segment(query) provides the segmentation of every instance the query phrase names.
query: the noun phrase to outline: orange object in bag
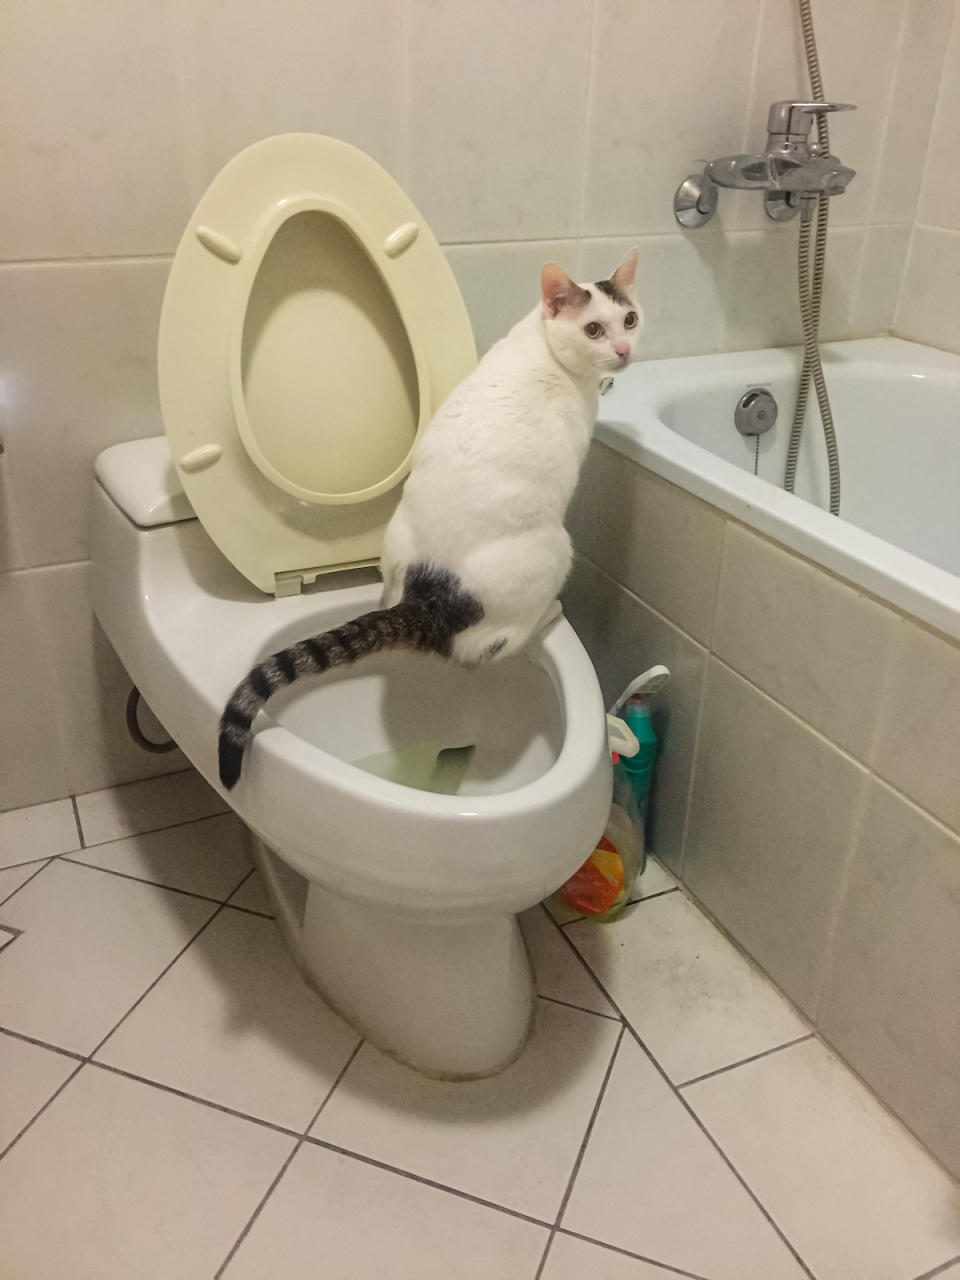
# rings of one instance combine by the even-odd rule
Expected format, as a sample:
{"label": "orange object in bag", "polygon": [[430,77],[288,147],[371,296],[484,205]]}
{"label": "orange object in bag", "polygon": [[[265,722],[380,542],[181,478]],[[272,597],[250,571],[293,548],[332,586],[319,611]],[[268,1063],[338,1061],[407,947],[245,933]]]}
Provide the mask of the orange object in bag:
{"label": "orange object in bag", "polygon": [[600,914],[609,909],[616,900],[623,887],[624,879],[624,866],[622,858],[614,845],[604,836],[584,864],[556,893],[570,907],[587,915]]}

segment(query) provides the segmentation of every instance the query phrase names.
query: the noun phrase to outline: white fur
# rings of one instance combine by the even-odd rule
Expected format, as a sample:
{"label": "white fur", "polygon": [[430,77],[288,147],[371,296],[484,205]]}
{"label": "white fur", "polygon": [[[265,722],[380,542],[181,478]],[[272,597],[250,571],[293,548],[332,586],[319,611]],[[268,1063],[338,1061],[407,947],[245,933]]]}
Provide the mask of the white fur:
{"label": "white fur", "polygon": [[[386,531],[383,546],[384,606],[400,600],[407,567],[425,562],[451,570],[485,611],[482,621],[456,636],[453,657],[466,665],[484,660],[497,645],[497,658],[522,649],[550,611],[568,573],[572,556],[570,538],[562,524],[595,423],[600,378],[624,367],[631,355],[640,324],[628,332],[622,324],[627,311],[592,285],[577,286],[554,264],[547,264],[541,281],[545,299],[498,341],[441,406],[419,440],[402,499]],[[611,280],[640,313],[632,295],[636,254],[631,251]],[[583,330],[592,320],[604,325],[604,335],[591,341]],[[613,347],[630,343],[627,355],[617,355]]]}

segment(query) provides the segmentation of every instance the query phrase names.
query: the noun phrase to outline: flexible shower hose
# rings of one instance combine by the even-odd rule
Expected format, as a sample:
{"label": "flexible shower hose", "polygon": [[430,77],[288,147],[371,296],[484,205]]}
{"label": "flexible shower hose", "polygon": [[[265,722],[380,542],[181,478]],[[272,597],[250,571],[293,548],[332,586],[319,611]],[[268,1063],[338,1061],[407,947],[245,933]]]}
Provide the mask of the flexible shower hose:
{"label": "flexible shower hose", "polygon": [[[802,207],[798,254],[799,301],[803,334],[804,357],[786,464],[784,486],[790,493],[794,491],[798,458],[809,395],[810,381],[814,383],[823,429],[829,470],[829,511],[838,516],[840,505],[840,479],[839,456],[832,414],[818,346],[819,324],[823,287],[829,204],[829,197],[822,192],[817,200],[815,244],[812,277],[810,267],[811,212],[808,203]],[[825,102],[814,31],[810,0],[798,0],[805,53],[814,102]],[[829,154],[829,134],[826,114],[820,113],[816,115],[819,146],[822,154]]]}

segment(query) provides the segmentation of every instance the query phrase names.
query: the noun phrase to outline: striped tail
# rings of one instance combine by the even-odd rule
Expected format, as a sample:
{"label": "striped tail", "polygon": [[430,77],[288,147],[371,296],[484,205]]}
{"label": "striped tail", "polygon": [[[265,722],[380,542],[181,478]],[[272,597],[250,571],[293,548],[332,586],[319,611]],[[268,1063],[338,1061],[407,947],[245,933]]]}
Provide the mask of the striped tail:
{"label": "striped tail", "polygon": [[219,734],[219,775],[224,788],[231,789],[239,779],[244,755],[252,736],[252,724],[259,710],[273,694],[303,677],[313,675],[384,650],[409,648],[450,658],[455,635],[483,619],[483,608],[462,586],[457,576],[429,565],[415,565],[407,571],[402,600],[390,608],[373,611],[332,630],[300,641],[270,656],[253,668],[232,693],[221,716]]}

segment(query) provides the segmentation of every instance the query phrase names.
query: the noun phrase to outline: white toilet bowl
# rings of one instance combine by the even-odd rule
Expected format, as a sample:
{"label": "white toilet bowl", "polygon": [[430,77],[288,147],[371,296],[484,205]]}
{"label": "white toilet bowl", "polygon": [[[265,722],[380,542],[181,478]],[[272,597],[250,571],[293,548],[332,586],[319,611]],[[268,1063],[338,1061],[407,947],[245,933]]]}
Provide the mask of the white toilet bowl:
{"label": "white toilet bowl", "polygon": [[[398,187],[364,155],[329,139],[297,135],[263,142],[236,158],[216,180],[188,226],[172,269],[161,323],[160,384],[167,437],[115,446],[97,459],[92,534],[94,605],[103,628],[144,698],[197,768],[215,785],[218,715],[235,684],[257,659],[376,607],[381,593],[373,563],[420,428],[474,359],[467,315],[438,245]],[[589,855],[606,822],[612,782],[602,701],[592,663],[561,615],[518,657],[469,672],[424,655],[388,654],[292,686],[261,713],[240,784],[225,797],[257,839],[258,856],[288,941],[306,977],[375,1044],[429,1074],[463,1078],[492,1073],[513,1059],[523,1044],[532,1010],[532,982],[515,915],[554,891]],[[367,380],[354,420],[349,393],[357,376]],[[331,405],[329,419],[316,426],[316,404]]]}
{"label": "white toilet bowl", "polygon": [[[563,616],[550,623],[522,656],[470,672],[427,656],[389,654],[296,686],[262,713],[241,784],[226,798],[268,852],[264,866],[291,947],[312,983],[372,1041],[427,1073],[460,1077],[492,1073],[512,1060],[522,1045],[531,1009],[532,981],[514,916],[554,891],[584,860],[604,827],[609,807],[610,768],[602,701],[592,664]],[[109,491],[117,475],[137,478],[144,519],[188,514],[162,438],[116,446],[98,458],[92,524],[93,595],[97,618],[144,698],[198,769],[217,787],[217,718],[239,672],[293,637],[324,629],[376,606],[380,587],[371,570],[325,578],[311,593],[279,599],[261,594],[224,559],[195,517],[140,528]],[[455,795],[434,794],[376,776],[352,763],[394,749],[402,762],[416,751],[476,746]]]}

